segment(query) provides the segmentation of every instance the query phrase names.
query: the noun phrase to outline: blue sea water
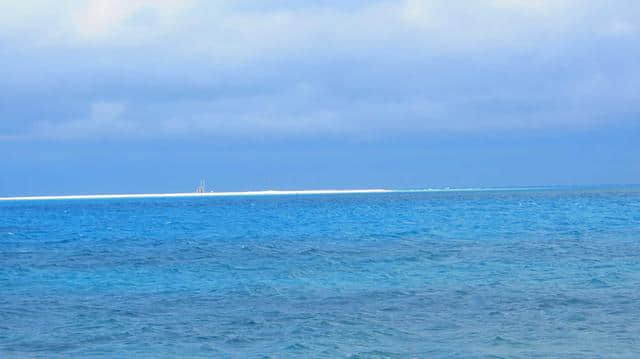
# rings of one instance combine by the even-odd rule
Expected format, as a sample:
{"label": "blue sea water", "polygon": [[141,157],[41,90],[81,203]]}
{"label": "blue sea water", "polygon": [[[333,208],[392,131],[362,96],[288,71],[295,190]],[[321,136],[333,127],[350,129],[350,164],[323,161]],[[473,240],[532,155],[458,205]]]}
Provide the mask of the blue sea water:
{"label": "blue sea water", "polygon": [[640,357],[640,187],[526,189],[493,191],[398,192],[377,194],[265,196],[188,198],[26,201],[0,203],[0,357],[144,357],[263,358],[300,357],[357,358],[519,357],[530,358]]}

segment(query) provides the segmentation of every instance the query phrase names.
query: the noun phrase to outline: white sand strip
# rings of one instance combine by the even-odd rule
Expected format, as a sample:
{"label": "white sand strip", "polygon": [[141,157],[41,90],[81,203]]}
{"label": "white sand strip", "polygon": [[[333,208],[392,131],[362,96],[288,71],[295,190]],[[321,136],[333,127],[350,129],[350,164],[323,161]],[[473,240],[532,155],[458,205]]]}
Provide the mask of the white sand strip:
{"label": "white sand strip", "polygon": [[134,198],[160,198],[183,197],[204,197],[239,196],[253,196],[276,195],[307,195],[330,194],[346,194],[369,193],[381,193],[392,192],[392,190],[382,189],[357,189],[353,190],[275,190],[257,191],[235,192],[217,192],[195,193],[176,193],[154,194],[108,194],[86,195],[45,196],[33,196],[11,197],[0,197],[0,201],[38,200],[58,200],[81,199],[111,199]]}

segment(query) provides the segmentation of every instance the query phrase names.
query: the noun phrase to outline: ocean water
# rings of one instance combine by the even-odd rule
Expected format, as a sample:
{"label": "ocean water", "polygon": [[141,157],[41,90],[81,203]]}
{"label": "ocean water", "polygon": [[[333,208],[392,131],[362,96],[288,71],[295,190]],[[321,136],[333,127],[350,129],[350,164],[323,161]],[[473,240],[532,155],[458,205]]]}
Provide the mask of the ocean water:
{"label": "ocean water", "polygon": [[640,187],[530,189],[494,191],[399,192],[375,194],[266,196],[195,198],[22,201],[0,203],[0,357],[127,357],[280,358],[284,357],[353,358],[541,358],[640,357]]}

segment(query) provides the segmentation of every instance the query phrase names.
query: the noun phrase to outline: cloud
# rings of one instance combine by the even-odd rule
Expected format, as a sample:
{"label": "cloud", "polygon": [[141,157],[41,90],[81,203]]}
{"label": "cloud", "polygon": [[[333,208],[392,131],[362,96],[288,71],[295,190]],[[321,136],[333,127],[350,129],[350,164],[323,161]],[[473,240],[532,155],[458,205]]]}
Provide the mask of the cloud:
{"label": "cloud", "polygon": [[122,117],[126,106],[120,103],[101,102],[91,103],[88,117],[84,118],[58,121],[46,120],[36,122],[33,133],[34,137],[46,138],[65,139],[91,137],[103,137],[129,135],[133,135],[142,131],[135,122],[128,121]]}
{"label": "cloud", "polygon": [[72,11],[71,17],[74,33],[77,39],[88,41],[105,40],[113,37],[119,41],[133,41],[138,42],[147,40],[148,31],[150,27],[153,33],[159,35],[168,30],[180,13],[189,7],[190,1],[186,0],[91,0],[83,3],[81,7],[76,10]]}
{"label": "cloud", "polygon": [[612,22],[604,26],[603,33],[608,35],[619,36],[631,35],[637,33],[637,26],[633,23],[629,21],[621,20],[613,20]]}
{"label": "cloud", "polygon": [[45,3],[18,5],[13,2],[0,3],[4,14],[19,14],[18,19],[7,15],[3,20],[12,25],[3,30],[18,36],[26,31],[43,36],[46,31],[56,33],[56,37],[50,37],[49,45],[79,47],[90,45],[111,46],[157,46],[176,45],[183,51],[188,50],[215,57],[246,56],[263,58],[266,52],[289,54],[296,49],[308,50],[310,46],[327,45],[340,48],[357,46],[359,41],[369,47],[382,40],[381,45],[404,40],[417,41],[416,48],[447,44],[459,50],[483,40],[484,46],[516,45],[515,39],[524,40],[544,34],[562,35],[557,31],[568,31],[570,26],[588,25],[579,18],[596,16],[602,6],[573,1],[515,0],[481,0],[463,4],[435,0],[431,1],[419,0],[355,2],[351,5],[336,1],[293,6],[283,6],[281,1],[253,1],[125,0],[92,0],[83,2],[61,1],[55,8]]}
{"label": "cloud", "polygon": [[569,130],[637,120],[640,86],[640,72],[635,60],[640,54],[640,39],[634,19],[640,16],[640,4],[624,0],[613,6],[604,3],[566,0],[480,0],[471,2],[431,1],[326,1],[320,2],[262,1],[94,0],[82,2],[63,0],[53,5],[47,1],[0,1],[0,51],[4,57],[0,75],[5,85],[0,90],[0,137],[14,136],[59,138],[228,136],[236,139],[254,136],[306,136],[383,137],[388,134],[415,135],[440,131]]}

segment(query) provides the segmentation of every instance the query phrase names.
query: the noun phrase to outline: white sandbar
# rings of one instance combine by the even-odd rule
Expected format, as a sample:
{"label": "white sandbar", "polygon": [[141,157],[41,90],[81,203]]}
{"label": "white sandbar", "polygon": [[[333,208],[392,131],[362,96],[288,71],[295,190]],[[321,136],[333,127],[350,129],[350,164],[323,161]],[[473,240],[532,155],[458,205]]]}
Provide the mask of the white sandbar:
{"label": "white sandbar", "polygon": [[274,190],[256,191],[234,192],[216,192],[194,193],[175,193],[153,194],[107,194],[85,195],[42,196],[3,197],[0,197],[0,201],[37,200],[58,200],[81,199],[111,199],[134,198],[161,198],[184,197],[209,197],[232,196],[253,196],[276,195],[307,195],[330,194],[346,194],[369,193],[381,193],[392,192],[392,190],[382,189],[355,189],[353,190]]}

